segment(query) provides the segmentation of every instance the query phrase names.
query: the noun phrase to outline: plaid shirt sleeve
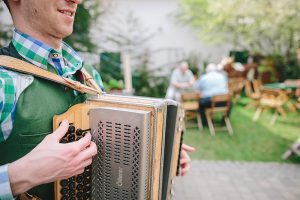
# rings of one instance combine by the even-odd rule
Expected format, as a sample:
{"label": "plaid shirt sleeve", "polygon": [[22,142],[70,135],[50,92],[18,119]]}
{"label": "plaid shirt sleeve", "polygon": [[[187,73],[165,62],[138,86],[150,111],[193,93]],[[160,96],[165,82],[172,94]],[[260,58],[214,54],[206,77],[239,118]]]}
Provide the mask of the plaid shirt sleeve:
{"label": "plaid shirt sleeve", "polygon": [[13,127],[14,117],[16,106],[17,101],[21,93],[32,83],[33,79],[33,77],[29,75],[26,75],[15,72],[9,71],[4,69],[0,67],[0,143],[6,140],[9,136],[11,132]]}
{"label": "plaid shirt sleeve", "polygon": [[8,165],[3,165],[5,166],[0,166],[0,200],[7,200],[14,199],[12,193],[9,180],[8,171]]}
{"label": "plaid shirt sleeve", "polygon": [[13,119],[13,111],[15,107],[16,102],[15,93],[14,81],[13,79],[8,72],[2,68],[0,68],[0,142],[1,142],[5,141],[8,137],[12,129]]}
{"label": "plaid shirt sleeve", "polygon": [[[22,75],[14,72],[8,71],[0,67],[0,143],[6,140],[10,134],[13,126],[15,107],[16,109],[16,103],[18,98],[21,93],[27,86],[31,84],[32,80],[30,76]],[[5,200],[14,199],[12,195],[9,179],[8,172],[8,165],[0,166],[0,200]]]}

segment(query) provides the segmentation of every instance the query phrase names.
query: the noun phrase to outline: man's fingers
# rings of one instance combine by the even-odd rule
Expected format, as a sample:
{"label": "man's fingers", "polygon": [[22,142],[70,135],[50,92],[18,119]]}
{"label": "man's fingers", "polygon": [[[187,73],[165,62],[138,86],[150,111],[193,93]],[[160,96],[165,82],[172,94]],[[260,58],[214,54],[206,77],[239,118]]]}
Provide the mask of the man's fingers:
{"label": "man's fingers", "polygon": [[180,158],[180,164],[181,168],[180,172],[181,176],[184,176],[190,168],[190,160],[186,158],[182,158],[181,160]]}
{"label": "man's fingers", "polygon": [[63,120],[59,127],[53,132],[54,137],[59,141],[66,133],[68,130],[69,124],[68,120]]}
{"label": "man's fingers", "polygon": [[182,150],[181,153],[181,159],[184,158],[190,161],[191,161],[189,156],[187,152],[184,150]]}
{"label": "man's fingers", "polygon": [[181,176],[184,176],[186,174],[190,167],[190,163],[191,161],[189,156],[187,152],[187,150],[186,152],[183,148],[181,152],[180,163],[180,168],[181,168],[180,172]]}
{"label": "man's fingers", "polygon": [[89,133],[87,133],[84,137],[77,141],[70,143],[69,144],[73,146],[74,146],[74,147],[76,150],[76,152],[79,152],[85,149],[91,144],[91,134]]}
{"label": "man's fingers", "polygon": [[92,158],[91,158],[89,159],[88,159],[84,161],[81,163],[80,164],[78,167],[78,169],[83,169],[88,166],[92,164]]}
{"label": "man's fingers", "polygon": [[188,172],[190,168],[190,164],[186,164],[182,169],[181,174],[183,176],[185,176],[187,172]]}
{"label": "man's fingers", "polygon": [[76,159],[81,163],[82,162],[91,158],[95,155],[97,154],[97,147],[95,143],[93,142],[91,142],[90,145],[91,146],[89,146],[83,150],[78,154]]}
{"label": "man's fingers", "polygon": [[190,160],[186,158],[182,158],[181,160],[180,158],[180,165],[184,165],[190,162]]}
{"label": "man's fingers", "polygon": [[182,149],[188,152],[191,152],[195,151],[195,148],[187,145],[186,144],[182,144]]}

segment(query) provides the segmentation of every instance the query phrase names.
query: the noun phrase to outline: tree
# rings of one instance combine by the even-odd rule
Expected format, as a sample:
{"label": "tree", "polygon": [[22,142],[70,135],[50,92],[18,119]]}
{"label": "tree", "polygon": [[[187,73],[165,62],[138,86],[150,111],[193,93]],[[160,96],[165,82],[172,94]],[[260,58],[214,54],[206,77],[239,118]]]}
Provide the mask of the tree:
{"label": "tree", "polygon": [[133,11],[129,10],[130,11],[124,11],[115,15],[111,15],[110,19],[108,24],[107,21],[102,21],[98,23],[97,30],[102,33],[99,38],[101,42],[103,51],[117,51],[124,52],[124,51],[129,53],[133,56],[139,56],[144,53],[141,53],[141,49],[145,47],[146,43],[153,38],[155,34],[148,30],[148,29],[143,23],[140,19]]}
{"label": "tree", "polygon": [[203,39],[212,42],[230,42],[237,48],[247,49],[253,52],[258,52],[267,55],[273,54],[286,56],[288,58],[292,58],[300,47],[300,0],[283,0],[279,1],[265,0],[220,0],[216,1],[204,0],[181,0],[179,12],[177,16],[180,21],[196,28],[199,32]]}

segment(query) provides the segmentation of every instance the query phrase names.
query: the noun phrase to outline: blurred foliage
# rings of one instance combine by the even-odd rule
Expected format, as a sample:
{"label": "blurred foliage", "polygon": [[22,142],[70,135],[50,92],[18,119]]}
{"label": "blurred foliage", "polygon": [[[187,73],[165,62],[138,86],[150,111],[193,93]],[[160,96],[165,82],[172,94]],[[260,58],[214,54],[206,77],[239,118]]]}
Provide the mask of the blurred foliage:
{"label": "blurred foliage", "polygon": [[[110,88],[115,89],[112,87],[117,85],[118,84],[114,84],[120,80],[123,81],[123,72],[121,68],[121,54],[119,53],[108,52],[104,52],[100,54],[100,72],[103,82],[107,83],[105,84]],[[120,89],[118,85],[116,89]],[[115,80],[112,82],[110,81]]]}
{"label": "blurred foliage", "polygon": [[[11,26],[4,24],[2,20],[0,20],[0,48],[5,46],[9,43],[11,36]],[[5,8],[6,10],[6,7],[3,2],[0,2],[0,14]]]}
{"label": "blurred foliage", "polygon": [[112,90],[123,90],[124,88],[124,84],[123,80],[121,80],[111,79],[107,82],[102,83],[104,84],[105,91],[108,93],[112,92]]}
{"label": "blurred foliage", "polygon": [[221,0],[217,1],[201,0],[181,0],[181,5],[178,15],[178,19],[182,22],[189,24],[198,29],[201,36],[210,41],[218,42],[231,41],[237,47],[242,47],[251,50],[251,52],[258,52],[266,55],[275,54],[289,55],[296,51],[300,46],[300,5],[299,0],[283,0],[279,1],[263,0]]}
{"label": "blurred foliage", "polygon": [[81,4],[78,5],[77,10],[75,17],[75,21],[74,25],[73,34],[63,40],[66,42],[76,50],[78,51],[89,52],[93,52],[97,49],[95,48],[97,47],[95,43],[91,41],[90,32],[90,30],[92,23],[96,21],[96,20],[104,11],[101,10],[101,0],[96,0],[92,1],[88,0],[83,0]]}
{"label": "blurred foliage", "polygon": [[297,59],[297,52],[300,48],[300,4],[299,0],[283,0],[279,1],[263,0],[221,0],[217,1],[201,0],[181,0],[179,11],[176,18],[181,22],[188,24],[197,29],[202,38],[210,42],[219,43],[221,42],[232,43],[235,49],[244,49],[248,50],[252,53],[257,53],[274,58],[274,66],[282,75],[280,79],[290,78],[294,77],[299,79],[299,55]]}
{"label": "blurred foliage", "polygon": [[156,97],[161,98],[165,97],[165,93],[167,89],[168,85],[169,82],[167,77],[154,75],[154,73],[149,70],[146,66],[147,65],[143,65],[133,72],[133,87],[135,90],[135,95],[139,96]]}
{"label": "blurred foliage", "polygon": [[[199,66],[200,58],[198,54],[194,53],[189,53],[188,55],[183,61],[187,62],[189,66],[189,68],[192,72],[193,74],[196,78],[199,77],[200,73],[200,72],[199,68],[202,66]],[[180,64],[179,62],[178,64]]]}
{"label": "blurred foliage", "polygon": [[100,73],[107,93],[112,92],[112,90],[123,90],[125,86],[124,87],[123,75],[123,71],[121,67],[121,55],[120,53],[108,52],[104,52],[100,54]]}
{"label": "blurred foliage", "polygon": [[140,61],[139,67],[134,70],[133,73],[132,82],[134,90],[134,95],[141,96],[154,97],[161,98],[165,97],[165,95],[169,82],[168,78],[165,76],[159,76],[159,71],[160,69],[155,70],[151,70],[147,67],[150,65],[149,56],[149,55],[150,54],[146,53],[141,56]]}
{"label": "blurred foliage", "polygon": [[98,36],[99,40],[100,38],[101,48],[105,50],[109,49],[111,51],[119,51],[129,53],[133,57],[140,56],[142,50],[145,46],[146,43],[154,37],[154,33],[151,33],[146,25],[141,21],[140,17],[136,16],[134,12],[129,10],[121,13],[116,13],[115,15],[111,16],[108,24],[106,21],[101,23],[96,24],[96,28],[102,34]]}

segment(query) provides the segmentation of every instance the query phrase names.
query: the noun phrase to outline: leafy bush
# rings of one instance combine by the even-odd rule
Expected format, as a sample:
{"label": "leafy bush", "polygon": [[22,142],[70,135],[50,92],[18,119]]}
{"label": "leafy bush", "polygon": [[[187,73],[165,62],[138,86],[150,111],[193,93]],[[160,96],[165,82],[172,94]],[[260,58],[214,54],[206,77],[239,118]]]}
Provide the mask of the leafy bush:
{"label": "leafy bush", "polygon": [[156,76],[151,72],[148,70],[146,66],[143,66],[139,69],[134,71],[133,76],[133,87],[135,90],[135,95],[139,96],[143,96],[154,97],[163,98],[165,95],[166,90],[168,86],[168,82],[169,82],[167,77],[162,77]]}

